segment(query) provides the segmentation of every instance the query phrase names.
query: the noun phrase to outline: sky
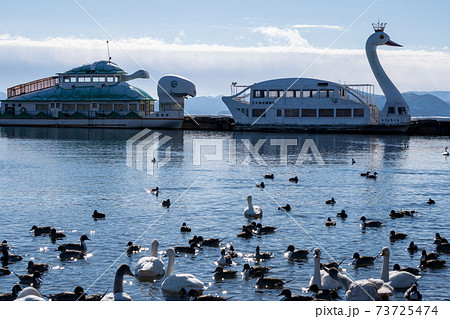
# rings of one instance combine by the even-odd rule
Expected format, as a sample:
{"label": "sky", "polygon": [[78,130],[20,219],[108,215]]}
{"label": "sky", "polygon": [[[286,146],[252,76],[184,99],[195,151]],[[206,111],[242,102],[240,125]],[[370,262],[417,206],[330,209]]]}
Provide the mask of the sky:
{"label": "sky", "polygon": [[106,39],[110,42],[109,49],[112,60],[130,74],[139,69],[146,69],[153,79],[129,82],[145,90],[156,98],[156,81],[165,74],[177,74],[195,82],[198,96],[230,95],[230,83],[235,81],[243,85],[281,77],[308,77],[349,84],[362,83],[376,84],[375,93],[382,94],[365,57],[365,41],[373,32],[371,22],[387,22],[386,33],[403,47],[378,47],[381,64],[400,91],[450,91],[450,0],[417,1],[413,0],[329,0],[313,1],[294,0],[216,1],[208,0],[186,1],[175,0],[167,1],[137,0],[122,1],[62,0],[37,1],[33,0],[11,1],[0,0],[2,16],[0,20],[0,92],[5,92],[8,87],[53,75],[81,65],[108,58]]}

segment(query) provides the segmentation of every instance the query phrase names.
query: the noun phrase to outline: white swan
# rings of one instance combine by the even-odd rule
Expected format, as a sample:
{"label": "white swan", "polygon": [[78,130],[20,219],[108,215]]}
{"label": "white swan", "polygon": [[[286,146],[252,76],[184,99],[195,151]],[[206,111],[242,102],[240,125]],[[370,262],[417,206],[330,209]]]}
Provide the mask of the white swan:
{"label": "white swan", "polygon": [[42,298],[38,290],[32,287],[25,287],[20,293],[15,301],[44,301],[46,300]]}
{"label": "white swan", "polygon": [[340,287],[341,286],[340,282],[337,281],[332,278],[331,277],[325,270],[320,270],[320,258],[321,254],[320,249],[316,248],[315,248],[313,253],[314,255],[314,271],[313,276],[309,282],[309,286],[316,284],[319,288],[320,289],[336,289]]}
{"label": "white swan", "polygon": [[252,197],[250,194],[247,198],[248,204],[248,208],[247,206],[244,210],[244,216],[248,218],[258,218],[262,217],[262,209],[258,206],[253,206],[252,203]]}
{"label": "white swan", "polygon": [[445,156],[449,156],[448,147],[445,147],[445,150],[443,154]]}
{"label": "white swan", "polygon": [[201,292],[205,288],[204,283],[191,274],[173,274],[174,270],[175,257],[175,253],[173,248],[169,248],[166,253],[169,259],[167,269],[161,285],[162,290],[171,293],[180,293],[184,289],[185,292],[189,292],[191,289],[195,289],[196,291]]}
{"label": "white swan", "polygon": [[333,267],[328,270],[329,275],[334,279],[340,282],[343,288],[346,292],[346,300],[351,301],[379,301],[386,300],[388,296],[392,294],[393,288],[387,284],[383,284],[381,280],[366,279],[362,280],[353,281],[348,277],[340,273],[336,268]]}
{"label": "white swan", "polygon": [[142,280],[146,280],[153,279],[156,277],[163,276],[165,273],[165,268],[164,264],[160,258],[158,258],[158,251],[159,243],[157,239],[154,239],[151,244],[151,250],[150,257],[144,257],[140,258],[135,268],[135,275],[138,279]]}
{"label": "white swan", "polygon": [[134,276],[131,271],[128,265],[124,264],[122,264],[117,268],[115,276],[113,292],[106,295],[100,300],[103,301],[132,301],[132,299],[128,294],[123,291],[123,276],[126,275]]}
{"label": "white swan", "polygon": [[408,288],[417,283],[417,281],[422,277],[416,276],[408,272],[404,271],[389,271],[389,260],[390,252],[389,248],[385,247],[382,250],[381,254],[383,257],[383,262],[381,278],[384,282],[389,282],[390,286],[400,289],[404,288]]}

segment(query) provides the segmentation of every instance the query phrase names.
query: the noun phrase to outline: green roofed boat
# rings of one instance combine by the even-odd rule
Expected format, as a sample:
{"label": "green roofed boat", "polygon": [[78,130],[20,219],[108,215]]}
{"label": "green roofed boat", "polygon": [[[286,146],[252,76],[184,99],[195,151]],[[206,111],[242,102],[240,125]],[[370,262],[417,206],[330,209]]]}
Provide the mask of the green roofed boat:
{"label": "green roofed boat", "polygon": [[176,75],[165,75],[158,82],[159,108],[155,110],[155,99],[143,90],[128,84],[128,81],[139,78],[149,79],[148,71],[140,70],[130,75],[114,63],[110,61],[98,61],[91,64],[87,64],[53,76],[14,86],[7,90],[7,99],[1,101],[0,116],[0,126],[37,126],[60,127],[96,127],[119,128],[180,128],[184,118],[184,100],[190,96],[194,97],[196,93],[195,85],[187,79]]}

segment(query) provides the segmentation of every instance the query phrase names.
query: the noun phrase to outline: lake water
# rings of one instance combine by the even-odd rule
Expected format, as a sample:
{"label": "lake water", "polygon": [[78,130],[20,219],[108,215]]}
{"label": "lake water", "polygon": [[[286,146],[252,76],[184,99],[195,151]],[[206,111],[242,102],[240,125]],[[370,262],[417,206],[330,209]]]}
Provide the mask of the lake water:
{"label": "lake water", "polygon": [[[72,291],[77,284],[92,293],[112,291],[115,270],[120,263],[128,263],[133,271],[138,259],[149,254],[147,250],[130,256],[124,253],[128,240],[147,248],[155,237],[159,240],[161,258],[168,247],[185,245],[193,235],[223,238],[222,247],[230,243],[241,256],[230,269],[241,271],[245,262],[254,263],[251,257],[257,245],[264,251],[272,252],[276,257],[261,263],[271,267],[270,276],[292,280],[285,286],[298,293],[307,286],[313,273],[313,256],[299,262],[288,261],[282,255],[290,243],[298,249],[310,249],[321,246],[323,261],[345,259],[343,266],[354,279],[380,278],[382,261],[378,259],[374,266],[356,269],[349,263],[355,250],[362,255],[377,255],[385,245],[391,249],[391,264],[416,267],[419,263],[420,252],[411,255],[405,250],[411,240],[431,252],[435,233],[450,237],[448,212],[450,159],[442,155],[445,146],[450,146],[449,137],[424,137],[321,134],[233,133],[228,132],[158,131],[171,139],[153,153],[161,167],[145,173],[127,165],[126,141],[140,131],[136,130],[29,128],[6,127],[0,130],[0,240],[6,239],[15,254],[23,255],[24,260],[8,266],[17,273],[25,274],[28,260],[51,263],[51,270],[43,276],[42,294]],[[254,289],[255,279],[244,280],[241,276],[216,283],[211,276],[221,252],[219,248],[205,247],[195,255],[176,256],[175,273],[192,273],[207,285],[206,293],[231,297],[235,300],[278,300],[279,290]],[[236,238],[242,225],[249,223],[243,214],[248,194],[253,195],[253,203],[263,209],[262,224],[279,227],[275,233],[246,239]],[[422,271],[419,288],[426,300],[448,300],[449,268]],[[131,277],[125,277],[124,290],[135,300],[163,300],[175,298],[162,293],[159,280],[154,283],[141,282]],[[59,260],[56,248],[59,243],[78,242],[82,234],[88,234],[88,259],[72,262]],[[47,236],[32,236],[29,230],[32,225],[49,225],[68,234],[66,238],[53,244]],[[312,140],[325,164],[319,166],[320,158],[313,156],[301,164],[297,162],[303,144]],[[383,222],[383,227],[364,231],[359,226],[362,215]],[[388,215],[391,209],[418,210],[418,215],[392,220]],[[12,275],[0,277],[0,292],[9,292],[18,279]],[[259,163],[250,154],[243,139],[254,145],[261,143]],[[277,142],[287,139],[298,146],[288,146],[284,164]],[[390,230],[409,234],[408,238],[393,243],[388,240]],[[375,181],[361,177],[360,172],[377,171],[379,175]],[[94,209],[107,214],[106,219],[94,221],[91,215]],[[191,234],[181,234],[179,229],[183,221],[193,228]],[[293,207],[289,215],[276,209],[287,202]],[[327,228],[323,225],[328,216],[337,221],[336,227]],[[168,197],[174,203],[168,211],[159,204]],[[345,221],[334,216],[344,208],[350,215]],[[157,186],[161,189],[159,198],[145,191]],[[196,149],[194,145],[205,144],[206,139],[221,147],[203,146]],[[265,192],[255,187],[255,182],[266,182]],[[403,292],[396,292],[391,300],[403,300]],[[336,206],[326,205],[325,199],[336,198]],[[275,174],[275,180],[263,180],[263,174]],[[430,197],[437,201],[435,206],[425,204]],[[299,181],[296,185],[287,180],[298,175]],[[440,257],[449,262],[449,254]]]}

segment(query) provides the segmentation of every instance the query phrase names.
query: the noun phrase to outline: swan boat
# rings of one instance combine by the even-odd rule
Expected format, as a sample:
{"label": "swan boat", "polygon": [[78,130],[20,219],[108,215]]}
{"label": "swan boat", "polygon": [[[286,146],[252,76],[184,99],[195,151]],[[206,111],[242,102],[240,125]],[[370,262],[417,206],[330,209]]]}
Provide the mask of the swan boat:
{"label": "swan boat", "polygon": [[149,79],[148,71],[140,70],[130,75],[113,62],[102,60],[87,64],[53,76],[18,85],[7,89],[7,99],[1,101],[0,116],[0,125],[7,126],[84,127],[123,128],[180,128],[184,118],[184,99],[190,96],[194,97],[196,93],[195,85],[187,79],[176,75],[165,75],[158,82],[159,108],[155,111],[155,99],[143,90],[128,84],[128,81],[140,78]]}
{"label": "swan boat", "polygon": [[[381,45],[402,46],[390,40],[389,36],[384,31],[386,23],[373,24],[374,32],[368,39],[366,43],[366,54],[373,73],[386,98],[386,103],[381,110],[374,104],[374,84],[341,84],[313,78],[284,78],[265,81],[249,85],[237,85],[237,81],[232,83],[235,95],[221,97],[223,101],[229,109],[233,116],[238,130],[260,130],[329,131],[391,132],[405,132],[411,123],[411,119],[409,107],[404,98],[389,78],[383,69],[376,53],[376,48]],[[238,87],[243,89],[238,92]]]}

